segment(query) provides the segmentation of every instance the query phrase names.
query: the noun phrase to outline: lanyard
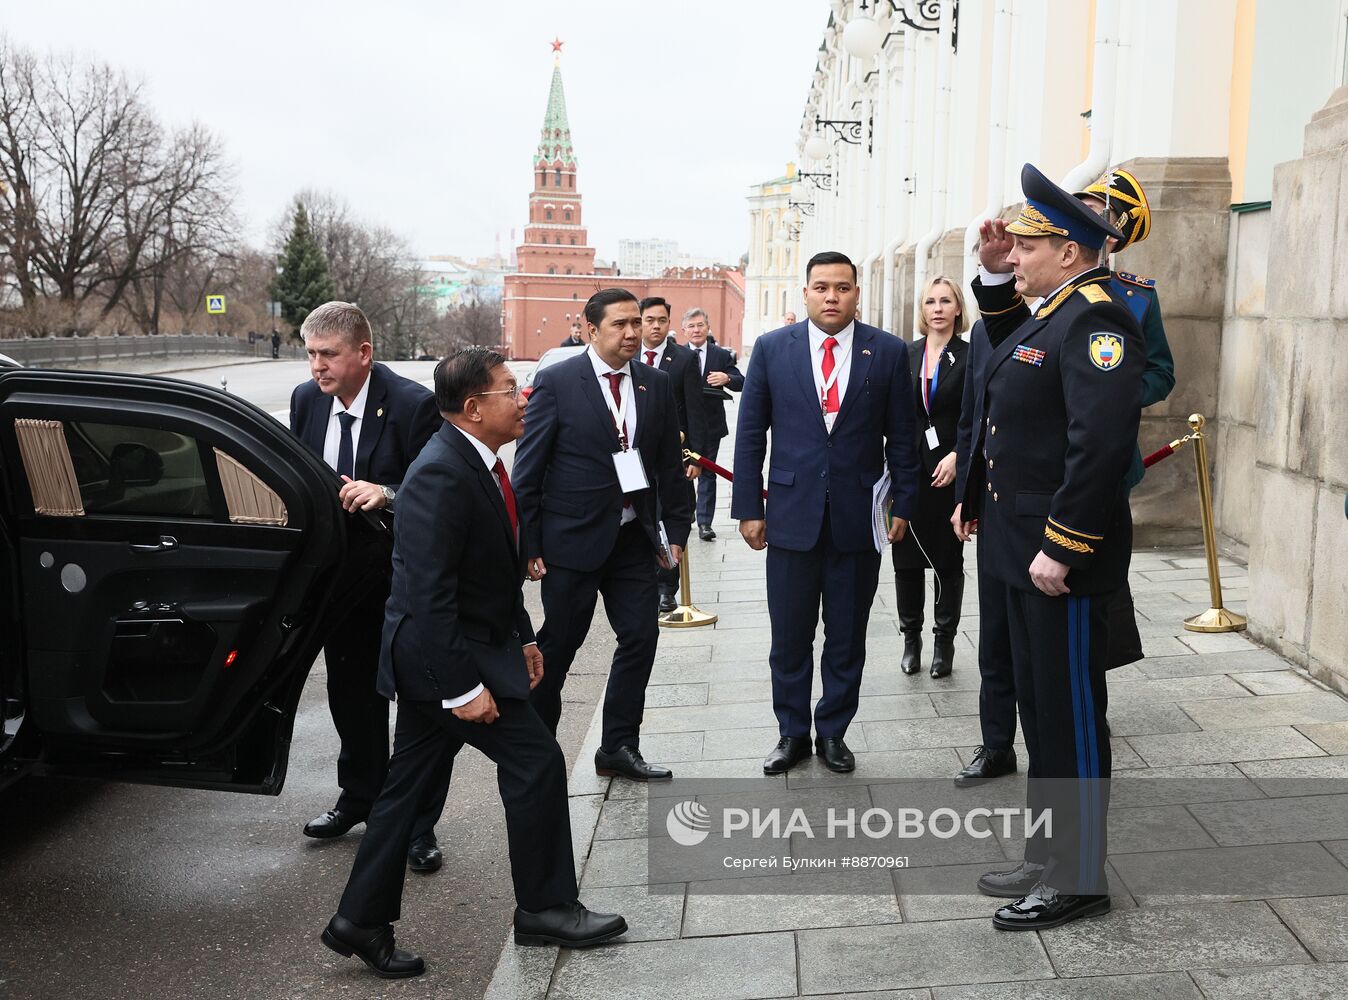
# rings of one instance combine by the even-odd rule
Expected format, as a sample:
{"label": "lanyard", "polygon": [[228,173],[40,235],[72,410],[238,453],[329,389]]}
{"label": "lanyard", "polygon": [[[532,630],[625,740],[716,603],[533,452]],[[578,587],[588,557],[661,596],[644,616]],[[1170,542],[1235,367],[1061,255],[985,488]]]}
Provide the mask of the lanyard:
{"label": "lanyard", "polygon": [[[823,379],[821,391],[821,403],[827,399],[828,394],[836,383],[845,363],[850,359],[851,342],[850,337],[847,346],[840,351],[836,351],[834,358],[835,366],[832,372],[828,377]],[[822,379],[822,358],[820,372]],[[841,343],[836,347],[842,347]]]}
{"label": "lanyard", "polygon": [[605,375],[605,383],[601,388],[601,393],[612,416],[618,433],[621,449],[625,451],[629,450],[626,419],[630,399],[633,390],[624,393],[621,387],[631,382],[632,376],[624,371],[626,382],[621,382],[619,392],[622,404],[616,406],[613,400],[609,382]]}
{"label": "lanyard", "polygon": [[940,361],[945,357],[945,349],[943,348],[938,358],[935,368],[931,373],[930,383],[927,382],[929,354],[924,349],[922,369],[923,395],[924,407],[930,418],[932,400],[936,393],[939,381],[940,367]]}

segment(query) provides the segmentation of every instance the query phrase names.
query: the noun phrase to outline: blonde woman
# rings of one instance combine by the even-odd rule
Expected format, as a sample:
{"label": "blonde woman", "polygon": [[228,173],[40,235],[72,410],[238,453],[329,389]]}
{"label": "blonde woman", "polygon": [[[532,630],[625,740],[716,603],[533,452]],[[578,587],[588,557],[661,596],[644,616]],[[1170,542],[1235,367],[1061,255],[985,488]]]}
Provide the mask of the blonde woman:
{"label": "blonde woman", "polygon": [[904,641],[901,670],[910,676],[921,671],[922,630],[924,625],[925,571],[932,568],[935,578],[934,647],[929,674],[936,679],[951,674],[964,585],[962,544],[950,529],[950,519],[957,501],[954,488],[956,456],[954,451],[961,410],[968,344],[958,336],[968,328],[963,297],[957,281],[941,274],[929,280],[923,294],[919,323],[920,337],[909,347],[916,399],[916,445],[922,469],[916,511],[907,535],[892,548],[899,619]]}

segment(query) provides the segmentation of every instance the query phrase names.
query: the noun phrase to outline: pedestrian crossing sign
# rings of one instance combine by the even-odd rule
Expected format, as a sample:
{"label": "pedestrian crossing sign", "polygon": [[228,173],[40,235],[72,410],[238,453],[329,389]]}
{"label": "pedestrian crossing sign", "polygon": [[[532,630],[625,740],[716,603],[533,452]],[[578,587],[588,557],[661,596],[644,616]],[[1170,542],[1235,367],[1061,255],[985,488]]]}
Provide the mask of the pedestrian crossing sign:
{"label": "pedestrian crossing sign", "polygon": [[208,314],[215,315],[221,315],[226,313],[225,295],[214,294],[216,295],[207,295],[206,300],[206,310]]}

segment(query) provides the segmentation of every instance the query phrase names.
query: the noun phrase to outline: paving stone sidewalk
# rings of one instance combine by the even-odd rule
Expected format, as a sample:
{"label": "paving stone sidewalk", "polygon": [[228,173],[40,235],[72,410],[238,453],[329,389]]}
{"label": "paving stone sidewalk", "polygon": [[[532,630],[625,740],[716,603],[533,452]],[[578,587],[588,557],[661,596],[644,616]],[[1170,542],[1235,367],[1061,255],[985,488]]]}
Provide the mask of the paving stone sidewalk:
{"label": "paving stone sidewalk", "polygon": [[[1340,998],[1348,987],[1348,701],[1241,635],[1186,633],[1181,620],[1209,606],[1202,550],[1137,551],[1131,578],[1146,659],[1108,674],[1115,774],[1170,781],[1116,783],[1110,823],[1112,913],[1036,934],[998,932],[989,921],[996,902],[973,891],[975,877],[1004,857],[1019,860],[1019,843],[997,839],[984,857],[896,873],[883,892],[809,894],[809,876],[755,875],[763,892],[725,891],[724,872],[656,888],[648,886],[648,843],[647,797],[677,797],[694,779],[748,779],[820,806],[852,791],[864,796],[885,781],[951,778],[979,742],[976,587],[970,582],[952,677],[902,676],[893,586],[886,561],[869,627],[861,708],[847,738],[858,759],[855,775],[833,775],[814,758],[783,777],[763,778],[760,761],[777,736],[770,698],[764,559],[741,542],[722,494],[714,543],[691,542],[695,602],[721,616],[715,627],[663,631],[643,728],[644,756],[675,769],[675,781],[647,789],[631,782],[596,778],[588,764],[597,741],[598,713],[571,780],[573,834],[584,901],[592,908],[624,913],[631,929],[618,943],[587,951],[517,947],[508,940],[486,996],[495,1000],[635,998],[734,1000],[802,996],[883,1000],[1004,1000],[1008,998]],[[1226,605],[1243,613],[1249,584],[1242,564],[1222,562]],[[998,801],[1018,802],[1025,783],[1022,774],[990,784]],[[923,881],[952,876],[968,889],[938,892]],[[1234,892],[1211,892],[1231,872]],[[781,892],[782,878],[798,879],[795,892]]]}

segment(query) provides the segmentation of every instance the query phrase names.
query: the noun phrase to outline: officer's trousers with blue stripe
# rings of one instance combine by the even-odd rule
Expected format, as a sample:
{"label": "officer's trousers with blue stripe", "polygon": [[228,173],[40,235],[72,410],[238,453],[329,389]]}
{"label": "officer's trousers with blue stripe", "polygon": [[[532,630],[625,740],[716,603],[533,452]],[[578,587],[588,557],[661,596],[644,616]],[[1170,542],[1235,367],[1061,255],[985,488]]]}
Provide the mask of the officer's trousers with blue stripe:
{"label": "officer's trousers with blue stripe", "polygon": [[1107,845],[1107,818],[1112,760],[1106,712],[1107,613],[1110,595],[1049,597],[1039,592],[1007,587],[1007,616],[1017,704],[1029,758],[1027,803],[1032,818],[1051,811],[1051,827],[1040,826],[1026,842],[1025,860],[1047,866],[1043,881],[1063,894],[1086,895],[1107,893],[1104,870]]}

